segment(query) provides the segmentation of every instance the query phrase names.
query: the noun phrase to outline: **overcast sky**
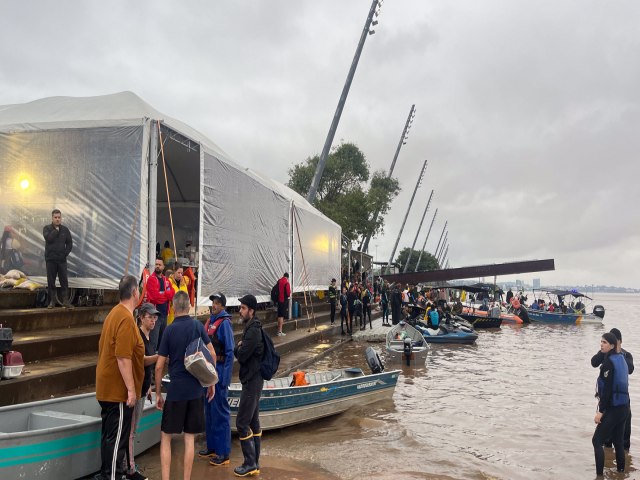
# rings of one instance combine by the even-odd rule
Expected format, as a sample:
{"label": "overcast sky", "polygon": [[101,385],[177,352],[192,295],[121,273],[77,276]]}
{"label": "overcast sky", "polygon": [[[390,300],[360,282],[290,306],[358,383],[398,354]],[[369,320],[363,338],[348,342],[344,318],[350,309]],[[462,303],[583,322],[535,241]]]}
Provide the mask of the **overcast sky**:
{"label": "overcast sky", "polygon": [[[386,220],[385,234],[371,241],[370,249],[381,260],[388,260],[424,158],[430,161],[399,247],[411,245],[431,188],[436,192],[417,244],[421,246],[435,208],[440,210],[426,248],[433,251],[447,219],[451,267],[554,257],[557,271],[517,276],[528,281],[537,276],[546,284],[604,284],[640,288],[640,187],[640,37],[638,1],[534,0],[385,0],[374,36],[368,36],[334,142],[352,141],[362,149],[373,169],[388,169],[412,103],[418,109],[408,141],[400,153],[395,173],[403,188]],[[57,1],[0,2],[0,104],[20,103],[55,95],[88,96],[130,90],[169,116],[179,119],[206,134],[240,164],[259,170],[286,184],[289,166],[321,151],[371,2],[367,0],[211,1],[170,2],[166,1]]]}

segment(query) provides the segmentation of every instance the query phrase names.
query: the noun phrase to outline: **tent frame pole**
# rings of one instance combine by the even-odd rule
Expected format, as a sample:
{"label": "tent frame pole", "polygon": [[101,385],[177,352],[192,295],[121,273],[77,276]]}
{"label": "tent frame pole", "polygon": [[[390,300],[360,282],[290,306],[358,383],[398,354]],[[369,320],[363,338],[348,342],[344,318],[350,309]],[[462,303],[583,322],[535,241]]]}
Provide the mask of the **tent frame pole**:
{"label": "tent frame pole", "polygon": [[158,133],[156,128],[150,128],[151,144],[148,157],[149,169],[149,182],[148,229],[148,258],[147,264],[150,268],[155,259],[155,251],[157,228],[157,173],[158,161],[157,157],[158,141]]}

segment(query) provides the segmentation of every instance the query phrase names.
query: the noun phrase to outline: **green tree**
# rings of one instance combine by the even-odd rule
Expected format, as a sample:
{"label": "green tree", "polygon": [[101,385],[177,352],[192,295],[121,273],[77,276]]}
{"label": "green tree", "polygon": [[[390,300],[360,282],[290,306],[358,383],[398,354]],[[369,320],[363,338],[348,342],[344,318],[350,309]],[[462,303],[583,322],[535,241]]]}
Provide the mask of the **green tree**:
{"label": "green tree", "polygon": [[[439,268],[436,258],[430,253],[426,251],[423,251],[418,271],[425,271],[438,270]],[[404,247],[399,253],[396,258],[395,263],[400,265],[400,272],[402,272],[407,261],[411,249],[408,247]],[[420,250],[413,250],[407,272],[414,272],[416,267],[417,262],[420,255]]]}
{"label": "green tree", "polygon": [[[387,174],[382,170],[371,173],[364,154],[357,146],[351,143],[342,143],[330,152],[318,189],[314,206],[323,213],[341,226],[343,235],[353,242],[357,242],[365,235],[371,234],[373,236],[382,233],[384,225],[384,215],[388,212],[391,202],[400,191],[399,182],[393,178],[387,178]],[[288,186],[305,197],[309,189],[320,157],[317,155],[293,166],[288,172],[289,176]],[[376,222],[372,221],[375,211],[381,212]]]}

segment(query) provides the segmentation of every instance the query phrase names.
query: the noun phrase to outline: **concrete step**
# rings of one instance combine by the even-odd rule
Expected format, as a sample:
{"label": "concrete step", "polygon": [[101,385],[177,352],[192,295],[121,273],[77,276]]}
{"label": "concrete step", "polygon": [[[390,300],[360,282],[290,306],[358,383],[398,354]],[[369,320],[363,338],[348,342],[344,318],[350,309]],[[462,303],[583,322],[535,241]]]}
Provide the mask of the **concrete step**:
{"label": "concrete step", "polygon": [[[37,292],[18,289],[2,289],[0,292],[0,310],[9,309],[16,309],[35,308]],[[114,290],[103,290],[104,305],[113,305],[118,302],[118,292]],[[75,301],[77,305],[78,295],[87,291],[83,289],[75,289]]]}
{"label": "concrete step", "polygon": [[33,308],[25,309],[8,309],[0,310],[0,324],[13,329],[14,334],[22,332],[32,332],[40,330],[64,329],[75,326],[85,325],[102,322],[112,307],[108,305],[97,307],[79,307],[72,309],[55,308],[53,309],[41,308],[37,309]]}
{"label": "concrete step", "polygon": [[97,352],[86,353],[39,362],[28,363],[20,377],[7,380],[0,380],[0,406],[10,405],[47,399],[64,392],[71,394],[79,388],[95,384],[95,379],[97,356]]}
{"label": "concrete step", "polygon": [[43,361],[54,358],[85,353],[96,353],[102,328],[102,323],[94,323],[94,324],[63,329],[50,329],[31,332],[18,333],[14,334],[13,350],[20,351],[25,362]]}

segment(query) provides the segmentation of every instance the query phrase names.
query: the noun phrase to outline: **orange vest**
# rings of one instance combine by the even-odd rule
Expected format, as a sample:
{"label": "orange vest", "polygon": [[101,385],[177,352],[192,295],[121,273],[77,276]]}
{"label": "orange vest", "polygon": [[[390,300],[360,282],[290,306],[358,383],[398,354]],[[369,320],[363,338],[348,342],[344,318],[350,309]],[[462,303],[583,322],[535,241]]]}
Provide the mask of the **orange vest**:
{"label": "orange vest", "polygon": [[297,371],[293,373],[293,386],[304,386],[309,385],[309,384],[305,377],[305,372],[301,371]]}

